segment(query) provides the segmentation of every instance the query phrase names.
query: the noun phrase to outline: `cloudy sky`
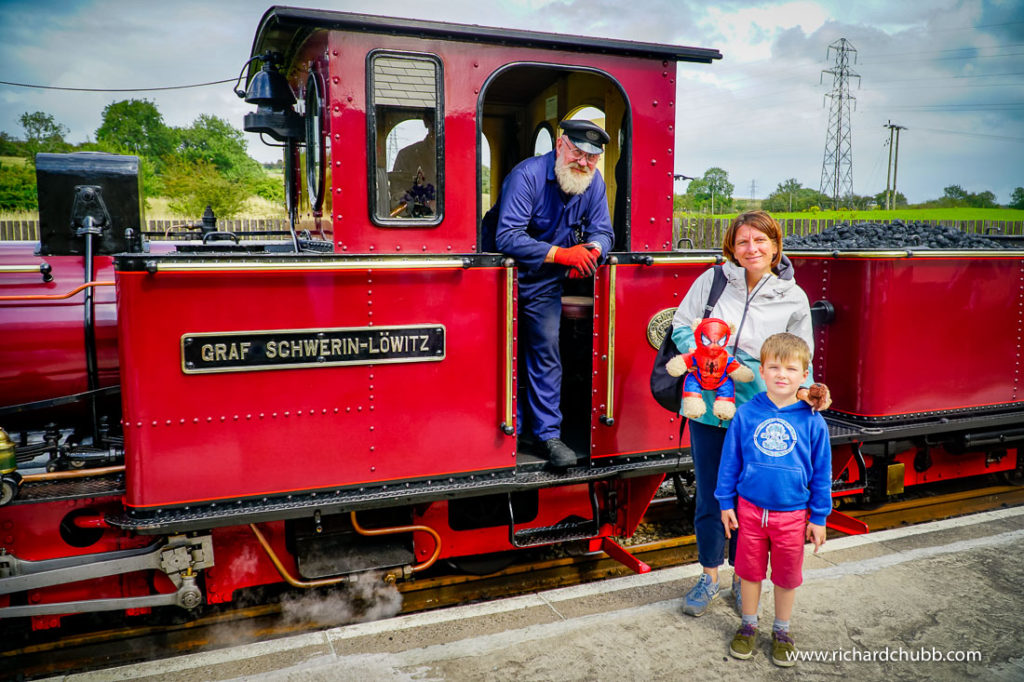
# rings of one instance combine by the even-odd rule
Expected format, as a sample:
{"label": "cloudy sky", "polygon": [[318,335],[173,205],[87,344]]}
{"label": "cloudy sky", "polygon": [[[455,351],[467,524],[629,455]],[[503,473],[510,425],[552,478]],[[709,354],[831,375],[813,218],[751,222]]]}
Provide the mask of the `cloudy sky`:
{"label": "cloudy sky", "polygon": [[[970,192],[991,191],[1006,204],[1014,187],[1024,185],[1024,3],[1019,0],[928,0],[912,3],[870,0],[808,0],[756,2],[737,0],[486,0],[313,0],[307,7],[715,48],[725,56],[713,65],[680,65],[677,100],[676,172],[693,176],[715,165],[726,169],[739,197],[764,197],[789,177],[817,190],[820,182],[827,129],[828,93],[832,88],[830,44],[843,37],[857,50],[850,90],[857,103],[852,116],[853,190],[860,195],[884,191],[888,158],[888,120],[906,127],[900,138],[898,188],[914,203],[941,196],[944,187],[957,183]],[[71,88],[140,88],[194,84],[236,77],[249,52],[256,27],[268,3],[249,0],[135,0],[0,0],[0,81]],[[67,92],[0,85],[0,129],[22,138],[18,117],[25,112],[45,110],[70,129],[70,142],[92,139],[107,103],[133,97],[153,100],[169,125],[186,126],[200,113],[213,113],[240,127],[247,106],[233,95],[230,85],[155,92]],[[276,160],[278,152],[252,139],[249,152],[262,161]]]}

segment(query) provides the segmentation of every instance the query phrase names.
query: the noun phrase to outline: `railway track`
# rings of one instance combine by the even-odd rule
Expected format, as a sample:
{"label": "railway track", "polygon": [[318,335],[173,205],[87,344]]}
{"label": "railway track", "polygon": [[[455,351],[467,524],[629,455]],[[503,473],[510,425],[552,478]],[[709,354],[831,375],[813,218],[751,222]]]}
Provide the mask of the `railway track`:
{"label": "railway track", "polygon": [[[22,680],[121,665],[274,638],[357,621],[375,619],[358,608],[344,613],[349,619],[299,618],[281,603],[289,600],[215,611],[193,619],[171,609],[165,614],[176,621],[136,626],[112,627],[63,635],[60,639],[30,643],[0,652],[0,679]],[[483,601],[630,574],[630,570],[600,552],[536,559],[481,576],[460,574],[428,577],[396,586],[401,595],[401,613],[410,613],[476,601]],[[866,522],[873,531],[1024,504],[1024,486],[996,486],[974,490],[949,492],[889,503],[872,510],[842,510],[848,514]],[[655,570],[696,561],[695,536],[681,535],[630,545],[628,550]],[[680,515],[675,498],[659,498],[651,505],[642,527],[656,526]],[[331,616],[330,606],[341,602],[336,590],[298,599],[298,603],[308,599],[307,607],[318,602],[321,608],[307,608],[305,612]],[[373,608],[368,602],[362,608]]]}

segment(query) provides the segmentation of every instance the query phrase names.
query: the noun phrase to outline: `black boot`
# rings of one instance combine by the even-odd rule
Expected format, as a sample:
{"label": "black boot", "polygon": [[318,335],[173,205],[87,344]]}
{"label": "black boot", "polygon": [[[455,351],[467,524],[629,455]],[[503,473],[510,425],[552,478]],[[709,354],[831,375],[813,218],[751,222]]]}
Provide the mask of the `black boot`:
{"label": "black boot", "polygon": [[576,464],[577,460],[577,454],[567,445],[557,438],[546,439],[544,443],[547,449],[549,461],[553,469],[563,470]]}

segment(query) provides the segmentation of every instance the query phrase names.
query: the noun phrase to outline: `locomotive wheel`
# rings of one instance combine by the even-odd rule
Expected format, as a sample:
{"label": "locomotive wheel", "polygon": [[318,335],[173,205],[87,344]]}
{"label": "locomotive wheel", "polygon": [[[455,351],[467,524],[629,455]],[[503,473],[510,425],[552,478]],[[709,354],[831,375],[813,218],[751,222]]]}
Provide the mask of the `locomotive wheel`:
{"label": "locomotive wheel", "polygon": [[4,476],[0,481],[0,508],[13,500],[17,494],[19,486],[19,480],[11,476]]}

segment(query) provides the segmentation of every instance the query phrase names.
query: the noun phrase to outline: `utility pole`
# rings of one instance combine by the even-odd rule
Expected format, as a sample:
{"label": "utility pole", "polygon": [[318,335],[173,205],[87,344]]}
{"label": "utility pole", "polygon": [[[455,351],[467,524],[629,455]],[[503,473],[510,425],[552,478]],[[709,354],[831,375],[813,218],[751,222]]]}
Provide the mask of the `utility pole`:
{"label": "utility pole", "polygon": [[755,199],[756,195],[756,180],[752,180],[751,183],[750,194],[750,198],[752,202]]}
{"label": "utility pole", "polygon": [[[890,132],[889,147],[889,158],[887,170],[887,178],[885,200],[885,206],[886,210],[892,210],[896,202],[895,198],[896,192],[896,165],[894,165],[894,156],[893,135],[895,130],[895,156],[896,164],[898,164],[898,149],[899,131],[907,128],[892,123],[890,119],[883,127],[889,128]],[[890,174],[892,182],[892,188],[890,194]]]}
{"label": "utility pole", "polygon": [[898,158],[899,144],[900,130],[905,128],[897,126],[896,130],[895,149],[893,171],[893,176],[892,203],[895,208],[896,201],[897,174],[898,166]]}
{"label": "utility pole", "polygon": [[819,193],[832,197],[834,208],[839,208],[840,197],[852,195],[852,141],[850,115],[850,102],[856,100],[849,93],[849,78],[854,77],[860,79],[859,75],[852,71],[849,67],[851,52],[856,62],[856,49],[844,37],[828,46],[827,55],[835,49],[835,61],[832,69],[822,71],[821,79],[825,73],[833,75],[833,90],[825,95],[831,101]]}

